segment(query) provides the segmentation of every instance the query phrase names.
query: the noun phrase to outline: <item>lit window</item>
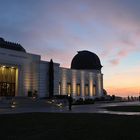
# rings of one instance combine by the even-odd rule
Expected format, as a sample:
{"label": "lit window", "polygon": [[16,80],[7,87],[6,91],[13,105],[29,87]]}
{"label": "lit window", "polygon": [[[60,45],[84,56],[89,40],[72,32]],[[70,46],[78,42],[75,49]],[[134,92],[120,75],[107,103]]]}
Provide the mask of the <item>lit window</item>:
{"label": "lit window", "polygon": [[70,95],[71,93],[71,83],[67,83],[67,95]]}
{"label": "lit window", "polygon": [[77,84],[76,86],[76,90],[77,96],[80,96],[81,93],[80,84]]}
{"label": "lit window", "polygon": [[16,79],[16,69],[14,69],[11,71],[10,67],[5,66],[2,66],[1,70],[0,68],[0,96],[15,96]]}
{"label": "lit window", "polygon": [[89,85],[87,83],[85,86],[85,96],[89,96]]}

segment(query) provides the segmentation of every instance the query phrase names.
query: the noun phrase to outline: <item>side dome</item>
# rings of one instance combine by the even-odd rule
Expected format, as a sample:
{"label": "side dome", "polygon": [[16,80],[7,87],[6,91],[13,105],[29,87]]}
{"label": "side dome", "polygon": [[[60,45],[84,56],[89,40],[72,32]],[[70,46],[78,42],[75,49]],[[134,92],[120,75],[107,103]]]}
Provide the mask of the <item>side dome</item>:
{"label": "side dome", "polygon": [[76,69],[91,70],[91,69],[94,70],[92,69],[97,70],[101,70],[102,66],[99,58],[96,54],[89,51],[83,50],[85,51],[78,51],[78,54],[74,56],[74,58],[72,60],[71,65],[71,69]]}

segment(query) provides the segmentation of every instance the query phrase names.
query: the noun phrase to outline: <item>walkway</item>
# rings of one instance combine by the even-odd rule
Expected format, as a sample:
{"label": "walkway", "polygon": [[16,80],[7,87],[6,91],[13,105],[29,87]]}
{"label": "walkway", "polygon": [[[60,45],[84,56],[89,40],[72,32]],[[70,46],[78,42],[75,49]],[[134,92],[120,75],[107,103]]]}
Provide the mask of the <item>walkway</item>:
{"label": "walkway", "polygon": [[111,106],[121,106],[136,105],[140,106],[140,102],[128,102],[110,103],[97,103],[90,105],[78,105],[72,106],[72,111],[70,111],[68,110],[68,106],[61,106],[61,104],[59,103],[52,102],[45,100],[31,100],[24,99],[26,100],[20,99],[13,101],[13,104],[10,103],[11,101],[0,102],[0,114],[22,113],[35,112],[40,112],[57,113],[105,113],[109,114],[126,115],[140,115],[140,112],[124,112],[108,111],[105,109],[104,108],[104,107]]}

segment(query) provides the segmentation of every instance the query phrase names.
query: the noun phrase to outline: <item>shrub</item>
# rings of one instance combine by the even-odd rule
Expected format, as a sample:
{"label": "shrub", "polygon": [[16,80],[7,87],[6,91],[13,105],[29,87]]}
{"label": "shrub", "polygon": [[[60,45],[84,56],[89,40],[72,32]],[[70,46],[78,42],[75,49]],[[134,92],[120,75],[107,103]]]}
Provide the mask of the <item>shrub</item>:
{"label": "shrub", "polygon": [[94,100],[92,99],[86,99],[84,100],[81,98],[77,100],[72,104],[76,105],[80,105],[89,104],[94,104]]}
{"label": "shrub", "polygon": [[28,97],[32,97],[32,91],[28,91]]}
{"label": "shrub", "polygon": [[115,95],[112,95],[111,99],[114,100],[115,100]]}
{"label": "shrub", "polygon": [[32,96],[37,98],[38,96],[37,90],[35,90],[32,95]]}
{"label": "shrub", "polygon": [[94,100],[92,99],[85,99],[84,104],[94,104]]}
{"label": "shrub", "polygon": [[54,97],[57,99],[67,99],[69,97],[66,95],[55,95]]}

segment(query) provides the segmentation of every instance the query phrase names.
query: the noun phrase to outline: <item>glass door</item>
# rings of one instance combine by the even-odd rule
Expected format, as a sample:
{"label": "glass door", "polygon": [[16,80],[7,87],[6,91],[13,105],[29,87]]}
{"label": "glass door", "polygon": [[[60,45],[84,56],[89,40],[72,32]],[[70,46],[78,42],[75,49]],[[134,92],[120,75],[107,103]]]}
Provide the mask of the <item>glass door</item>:
{"label": "glass door", "polygon": [[15,96],[15,83],[16,79],[15,81],[16,77],[16,69],[12,67],[1,66],[0,69],[0,96]]}

